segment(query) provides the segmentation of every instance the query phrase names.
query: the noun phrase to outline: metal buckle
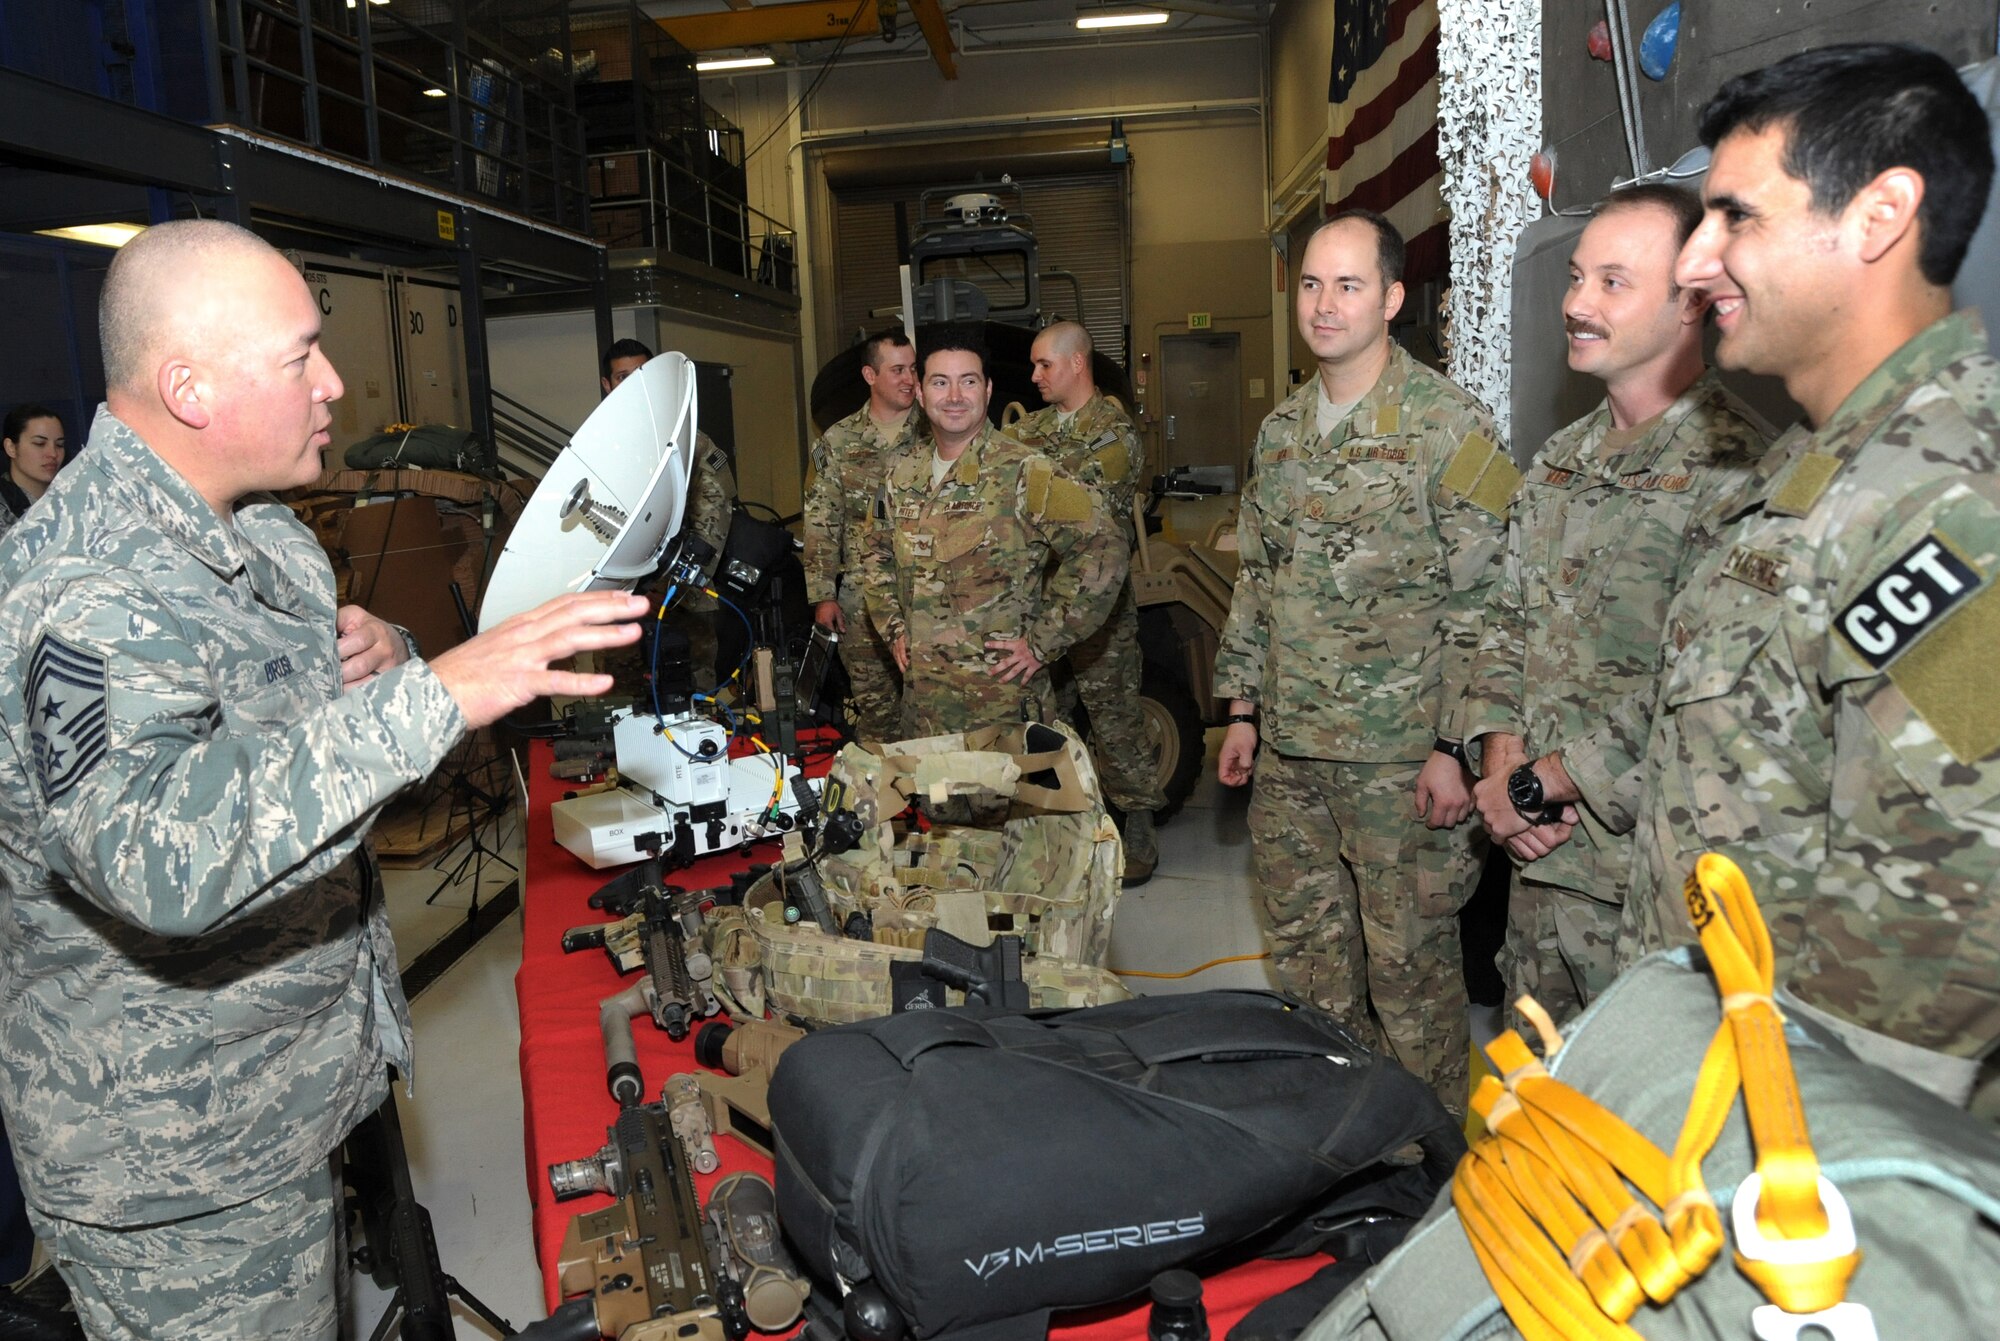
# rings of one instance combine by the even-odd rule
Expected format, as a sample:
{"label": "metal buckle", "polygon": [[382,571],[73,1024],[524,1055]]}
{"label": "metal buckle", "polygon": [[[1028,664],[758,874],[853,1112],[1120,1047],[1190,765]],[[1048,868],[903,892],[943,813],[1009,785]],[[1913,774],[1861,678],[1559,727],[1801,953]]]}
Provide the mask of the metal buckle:
{"label": "metal buckle", "polygon": [[1773,1304],[1759,1306],[1752,1310],[1751,1320],[1757,1341],[1798,1341],[1801,1336],[1809,1333],[1831,1337],[1835,1341],[1878,1341],[1878,1335],[1868,1306],[1854,1302],[1844,1302],[1829,1309],[1809,1314],[1790,1314]]}
{"label": "metal buckle", "polygon": [[1784,1265],[1801,1265],[1833,1260],[1856,1252],[1857,1245],[1851,1214],[1842,1194],[1823,1174],[1816,1179],[1818,1195],[1828,1223],[1824,1234],[1808,1239],[1775,1239],[1764,1237],[1755,1214],[1763,1186],[1761,1174],[1753,1171],[1739,1185],[1732,1200],[1732,1228],[1736,1253],[1749,1260]]}
{"label": "metal buckle", "polygon": [[[1731,1213],[1735,1252],[1747,1260],[1783,1265],[1803,1265],[1833,1260],[1856,1252],[1857,1244],[1851,1213],[1841,1193],[1823,1174],[1817,1178],[1817,1193],[1828,1223],[1824,1234],[1808,1239],[1767,1239],[1756,1221],[1756,1208],[1762,1192],[1762,1175],[1754,1171],[1740,1183],[1732,1200]],[[1795,1341],[1813,1329],[1835,1341],[1879,1341],[1870,1309],[1858,1302],[1844,1302],[1811,1314],[1792,1314],[1771,1303],[1752,1310],[1751,1321],[1757,1341]]]}

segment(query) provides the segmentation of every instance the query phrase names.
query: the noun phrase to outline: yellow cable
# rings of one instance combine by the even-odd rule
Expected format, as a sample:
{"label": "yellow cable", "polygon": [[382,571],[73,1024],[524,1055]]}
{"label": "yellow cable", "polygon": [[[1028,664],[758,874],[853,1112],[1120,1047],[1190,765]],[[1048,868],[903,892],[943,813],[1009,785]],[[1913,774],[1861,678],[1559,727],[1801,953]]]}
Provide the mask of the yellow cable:
{"label": "yellow cable", "polygon": [[1163,980],[1186,979],[1206,970],[1224,964],[1265,960],[1271,957],[1269,952],[1255,953],[1218,958],[1185,971],[1175,972],[1132,970],[1113,967],[1109,971],[1121,977],[1136,977]]}

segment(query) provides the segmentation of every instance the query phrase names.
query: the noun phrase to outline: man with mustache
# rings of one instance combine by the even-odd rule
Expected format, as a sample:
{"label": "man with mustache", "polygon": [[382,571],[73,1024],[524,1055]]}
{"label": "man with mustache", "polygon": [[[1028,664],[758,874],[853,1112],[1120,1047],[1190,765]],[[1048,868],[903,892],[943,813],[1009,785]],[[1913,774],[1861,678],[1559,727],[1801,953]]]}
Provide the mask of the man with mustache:
{"label": "man with mustache", "polygon": [[1460,718],[1487,597],[1501,567],[1507,505],[1520,474],[1497,443],[1491,417],[1465,391],[1418,362],[1390,338],[1389,325],[1403,304],[1404,240],[1384,217],[1348,210],[1322,225],[1303,250],[1294,314],[1318,371],[1263,422],[1241,501],[1239,534],[1242,563],[1216,664],[1216,692],[1233,700],[1217,773],[1226,786],[1256,780],[1249,815],[1255,880],[1265,903],[1275,970],[1285,990],[1334,1014],[1428,1082],[1451,1112],[1466,1110],[1469,1042],[1457,913],[1478,880],[1484,837],[1463,823],[1473,806]]}
{"label": "man with mustache", "polygon": [[[1467,738],[1481,741],[1481,780],[1473,790],[1485,827],[1516,859],[1503,964],[1511,998],[1531,994],[1559,1021],[1581,1010],[1613,977],[1613,948],[1631,860],[1631,829],[1644,735],[1658,681],[1666,607],[1695,558],[1711,543],[1716,505],[1746,484],[1768,437],[1756,418],[1704,367],[1701,349],[1704,296],[1673,283],[1673,258],[1701,220],[1701,201],[1684,187],[1645,184],[1617,191],[1599,205],[1576,242],[1563,309],[1570,367],[1604,382],[1605,402],[1549,439],[1529,467],[1512,503],[1506,565],[1488,614],[1468,702]],[[1614,715],[1611,707],[1628,697],[1635,709]]]}
{"label": "man with mustache", "polygon": [[213,220],[151,227],[117,254],[99,304],[107,391],[85,450],[8,538],[0,571],[0,1091],[31,1218],[91,1338],[187,1337],[332,1341],[337,1329],[336,1197],[329,1154],[385,1098],[388,1065],[409,1069],[411,1030],[367,833],[385,803],[434,769],[462,735],[546,694],[603,694],[611,678],[550,670],[551,661],[637,640],[646,600],[617,592],[569,595],[513,618],[427,662],[381,619],[335,601],[334,573],[313,535],[271,492],[315,483],[342,383],[319,344],[320,312],[294,265],[250,232]]}
{"label": "man with mustache", "polygon": [[907,737],[1052,718],[1053,708],[1047,666],[1103,624],[1129,574],[1129,550],[1100,497],[1048,459],[992,428],[986,416],[991,393],[983,345],[968,331],[941,328],[921,333],[921,405],[931,427],[930,451],[908,450],[891,465],[870,519],[865,577],[869,615],[905,677],[900,731]]}
{"label": "man with mustache", "polygon": [[1874,44],[1818,48],[1728,81],[1704,110],[1699,130],[1714,153],[1703,190],[1706,215],[1678,258],[1676,282],[1707,291],[1720,333],[1720,365],[1779,376],[1806,416],[1777,442],[1668,612],[1669,658],[1645,759],[1633,882],[1620,929],[1619,960],[1693,937],[1681,890],[1699,854],[1718,850],[1741,866],[1770,926],[1783,1009],[1828,1023],[1856,1054],[1962,1105],[2000,1037],[2000,861],[2000,696],[1992,685],[2000,633],[2000,377],[1977,313],[1953,310],[1951,286],[1984,209],[1994,168],[1987,118],[1946,59],[1915,47]]}

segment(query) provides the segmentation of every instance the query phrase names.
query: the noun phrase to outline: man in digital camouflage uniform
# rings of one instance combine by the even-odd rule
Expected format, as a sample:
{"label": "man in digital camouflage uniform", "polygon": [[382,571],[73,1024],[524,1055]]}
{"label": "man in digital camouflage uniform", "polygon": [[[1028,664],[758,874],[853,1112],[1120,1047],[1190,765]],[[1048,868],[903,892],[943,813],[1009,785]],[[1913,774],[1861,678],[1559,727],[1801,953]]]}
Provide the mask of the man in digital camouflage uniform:
{"label": "man in digital camouflage uniform", "polygon": [[1286,990],[1337,1015],[1430,1084],[1453,1113],[1466,1111],[1469,1045],[1457,912],[1477,882],[1484,837],[1463,822],[1473,808],[1459,720],[1486,599],[1501,567],[1507,502],[1520,475],[1496,442],[1491,418],[1469,395],[1392,343],[1387,326],[1402,305],[1403,240],[1381,216],[1351,210],[1322,225],[1304,249],[1295,308],[1301,332],[1320,369],[1262,423],[1238,519],[1242,565],[1216,664],[1217,694],[1234,699],[1217,771],[1225,786],[1256,780],[1249,816],[1254,874],[1268,913],[1275,971]]}
{"label": "man in digital camouflage uniform", "polygon": [[1721,366],[1779,375],[1807,418],[1780,438],[1669,612],[1670,657],[1646,755],[1633,884],[1618,945],[1621,964],[1650,948],[1692,938],[1681,889],[1699,854],[1718,850],[1741,866],[1770,925],[1784,1009],[1830,1023],[1858,1054],[1961,1104],[2000,1035],[2000,699],[1991,682],[2000,646],[2000,373],[1976,313],[1952,310],[1950,286],[1984,207],[1993,168],[1986,119],[1947,61],[1915,48],[1878,45],[1816,49],[1729,81],[1703,111],[1701,136],[1715,151],[1703,189],[1706,217],[1679,257],[1677,282],[1706,291],[1717,318]]}
{"label": "man in digital camouflage uniform", "polygon": [[568,596],[515,618],[425,664],[398,631],[355,606],[335,607],[333,574],[312,533],[268,493],[316,481],[341,381],[318,346],[320,313],[294,266],[235,226],[200,221],[154,226],[118,253],[103,286],[100,312],[108,393],[85,450],[8,539],[0,570],[0,1094],[33,1221],[91,1337],[334,1338],[336,1331],[332,1149],[386,1096],[386,1064],[409,1067],[411,1030],[366,833],[385,801],[433,769],[462,734],[546,693],[603,693],[608,678],[549,671],[551,660],[637,638],[644,601],[617,593]]}
{"label": "man in digital camouflage uniform", "polygon": [[[1657,690],[1666,607],[1695,559],[1712,540],[1717,507],[1748,481],[1768,437],[1760,422],[1702,364],[1704,296],[1673,283],[1674,258],[1703,215],[1699,198],[1683,187],[1660,184],[1626,188],[1601,203],[1576,243],[1563,310],[1570,368],[1603,380],[1607,397],[1594,411],[1552,436],[1530,466],[1512,502],[1505,570],[1490,607],[1469,700],[1468,739],[1481,745],[1475,800],[1490,837],[1507,844],[1516,861],[1503,966],[1511,999],[1530,994],[1560,1022],[1576,1013],[1607,985],[1631,859],[1630,827],[1645,739],[1620,734],[1627,717],[1646,721]],[[1612,717],[1610,706],[1628,697],[1639,711]]]}
{"label": "man in digital camouflage uniform", "polygon": [[915,350],[900,327],[867,341],[862,377],[869,387],[868,403],[827,430],[809,451],[810,473],[803,510],[804,572],[816,623],[840,635],[839,653],[851,683],[846,707],[851,728],[863,742],[896,739],[902,686],[893,658],[866,616],[861,570],[864,560],[862,533],[891,461],[909,448],[923,422],[915,408],[917,382]]}
{"label": "man in digital camouflage uniform", "polygon": [[[698,427],[681,532],[699,537],[719,555],[724,552],[738,501],[738,486],[727,454]],[[736,668],[717,666],[718,649],[716,620],[720,607],[716,599],[699,590],[679,593],[666,621],[668,629],[680,631],[687,640],[695,690],[706,694]],[[601,356],[601,394],[607,395],[654,356],[644,343],[630,338],[614,342]],[[650,635],[631,651],[609,658],[603,667],[616,677],[619,692],[639,697],[650,696],[643,679],[654,644]]]}
{"label": "man in digital camouflage uniform", "polygon": [[933,450],[906,453],[893,462],[870,516],[865,573],[868,614],[905,675],[900,734],[912,737],[1051,718],[1053,705],[1047,666],[1103,623],[1128,575],[1129,554],[1100,497],[1039,454],[992,428],[985,415],[992,391],[983,349],[966,333],[942,329],[923,337],[921,394]]}
{"label": "man in digital camouflage uniform", "polygon": [[[1067,658],[1078,696],[1087,712],[1106,798],[1124,814],[1125,885],[1138,885],[1150,878],[1158,864],[1153,812],[1165,805],[1140,703],[1142,674],[1135,595],[1128,579],[1105,626],[1073,647]],[[1054,323],[1037,335],[1031,347],[1032,379],[1049,404],[1010,427],[1009,435],[1052,458],[1063,469],[1099,493],[1130,550],[1133,544],[1133,497],[1144,467],[1144,454],[1125,410],[1097,389],[1091,367],[1092,344],[1088,331],[1078,322]]]}

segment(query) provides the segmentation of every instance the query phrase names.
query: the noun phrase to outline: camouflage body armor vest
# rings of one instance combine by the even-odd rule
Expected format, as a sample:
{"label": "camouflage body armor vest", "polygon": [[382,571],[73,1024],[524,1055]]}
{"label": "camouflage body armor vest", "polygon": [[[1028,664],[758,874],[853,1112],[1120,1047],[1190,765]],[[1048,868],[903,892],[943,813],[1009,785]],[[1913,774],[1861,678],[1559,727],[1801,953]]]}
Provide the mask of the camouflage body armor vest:
{"label": "camouflage body armor vest", "polygon": [[[1035,1007],[1078,1007],[1125,999],[1130,994],[1105,966],[1123,864],[1122,844],[1103,805],[1090,752],[1069,729],[1031,723],[871,746],[845,746],[828,777],[823,803],[829,813],[850,809],[863,826],[860,842],[848,851],[816,858],[834,920],[844,926],[857,911],[872,922],[872,940],[830,935],[809,919],[787,923],[780,866],[751,886],[740,909],[716,909],[705,926],[720,985],[737,1006],[760,1018],[765,1005],[811,1023],[845,1023],[891,1013],[890,963],[921,960],[924,932],[934,927],[977,945],[1003,933],[1023,937],[1022,974]],[[961,797],[993,822],[937,823],[922,832],[895,822],[913,798],[937,807]],[[796,835],[787,844],[787,866],[802,856]]]}

